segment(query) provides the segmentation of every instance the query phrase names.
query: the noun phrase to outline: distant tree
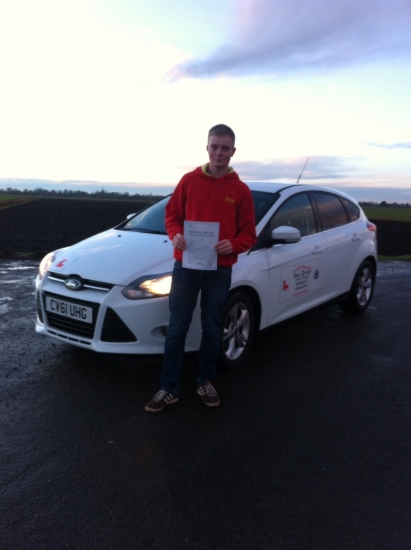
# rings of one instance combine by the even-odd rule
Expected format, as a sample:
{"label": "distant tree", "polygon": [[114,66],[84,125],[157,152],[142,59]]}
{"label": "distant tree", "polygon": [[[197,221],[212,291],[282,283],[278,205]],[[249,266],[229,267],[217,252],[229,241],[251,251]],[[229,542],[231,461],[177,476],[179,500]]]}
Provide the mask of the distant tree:
{"label": "distant tree", "polygon": [[162,199],[165,195],[142,194],[136,193],[132,195],[128,192],[107,191],[102,188],[101,190],[90,193],[80,190],[73,190],[63,189],[56,190],[54,189],[48,190],[38,187],[32,190],[28,189],[21,190],[8,187],[5,189],[0,189],[0,194],[7,195],[21,195],[41,197],[47,197],[82,198],[95,198],[109,200],[129,200],[136,201],[143,200],[153,202]]}

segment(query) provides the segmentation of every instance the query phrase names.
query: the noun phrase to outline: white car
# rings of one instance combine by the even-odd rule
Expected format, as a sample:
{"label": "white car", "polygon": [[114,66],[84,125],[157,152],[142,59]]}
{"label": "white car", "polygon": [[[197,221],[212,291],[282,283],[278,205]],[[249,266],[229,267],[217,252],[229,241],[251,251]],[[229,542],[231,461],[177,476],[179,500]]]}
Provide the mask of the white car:
{"label": "white car", "polygon": [[[376,226],[370,223],[356,201],[345,194],[325,188],[303,184],[248,183],[254,199],[258,240],[251,250],[240,255],[233,269],[231,289],[223,320],[220,362],[227,367],[235,367],[242,362],[251,344],[253,333],[325,303],[340,303],[341,308],[362,313],[371,302],[375,282],[377,263]],[[36,282],[37,332],[71,344],[98,352],[128,354],[162,354],[169,321],[168,297],[174,260],[172,246],[165,231],[164,216],[166,198],[131,216],[120,225],[67,248],[56,250],[42,260]],[[186,342],[186,351],[199,350],[201,332],[199,307],[197,307]]]}

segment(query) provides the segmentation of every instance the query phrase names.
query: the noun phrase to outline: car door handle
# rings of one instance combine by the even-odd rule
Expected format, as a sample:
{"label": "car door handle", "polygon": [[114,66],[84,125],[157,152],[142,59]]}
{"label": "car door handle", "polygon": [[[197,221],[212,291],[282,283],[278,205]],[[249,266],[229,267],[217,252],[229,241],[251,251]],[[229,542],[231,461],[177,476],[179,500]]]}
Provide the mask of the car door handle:
{"label": "car door handle", "polygon": [[315,254],[319,254],[325,249],[317,245],[313,248],[312,253]]}
{"label": "car door handle", "polygon": [[356,242],[360,240],[360,236],[356,234],[353,234],[351,240],[353,241],[351,242]]}

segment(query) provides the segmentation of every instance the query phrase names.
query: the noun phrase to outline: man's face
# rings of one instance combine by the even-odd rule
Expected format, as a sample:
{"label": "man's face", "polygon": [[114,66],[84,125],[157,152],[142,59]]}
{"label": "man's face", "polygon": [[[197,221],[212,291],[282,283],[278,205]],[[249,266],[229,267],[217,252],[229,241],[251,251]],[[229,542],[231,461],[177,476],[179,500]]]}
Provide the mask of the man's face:
{"label": "man's face", "polygon": [[207,149],[209,156],[211,170],[215,169],[220,171],[228,169],[229,163],[236,150],[232,138],[229,136],[224,136],[212,135],[209,139]]}

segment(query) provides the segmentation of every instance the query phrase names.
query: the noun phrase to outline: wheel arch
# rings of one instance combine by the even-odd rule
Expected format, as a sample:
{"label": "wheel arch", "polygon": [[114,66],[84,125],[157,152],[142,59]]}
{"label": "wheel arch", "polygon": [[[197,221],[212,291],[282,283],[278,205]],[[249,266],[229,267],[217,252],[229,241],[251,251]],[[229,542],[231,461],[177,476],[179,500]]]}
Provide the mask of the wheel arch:
{"label": "wheel arch", "polygon": [[375,257],[371,255],[364,259],[364,261],[368,261],[372,264],[373,268],[374,282],[375,284],[377,269],[377,262]]}
{"label": "wheel arch", "polygon": [[230,297],[238,292],[242,292],[246,294],[250,298],[252,302],[254,307],[255,319],[255,328],[260,331],[261,317],[261,304],[259,296],[257,291],[253,288],[249,286],[245,285],[241,285],[230,289],[229,296]]}
{"label": "wheel arch", "polygon": [[[353,279],[350,290],[346,298],[343,299],[339,304],[342,310],[353,313],[363,313],[368,307],[372,300],[376,279],[376,273],[377,263],[374,256],[369,256],[363,259],[356,272]],[[370,273],[372,282],[371,285],[363,279],[366,267]],[[370,292],[366,289],[370,288]]]}

